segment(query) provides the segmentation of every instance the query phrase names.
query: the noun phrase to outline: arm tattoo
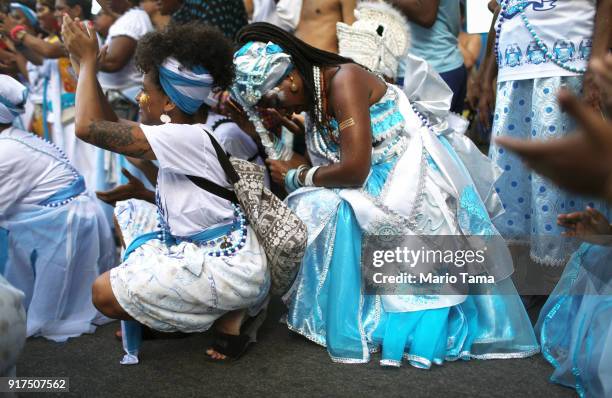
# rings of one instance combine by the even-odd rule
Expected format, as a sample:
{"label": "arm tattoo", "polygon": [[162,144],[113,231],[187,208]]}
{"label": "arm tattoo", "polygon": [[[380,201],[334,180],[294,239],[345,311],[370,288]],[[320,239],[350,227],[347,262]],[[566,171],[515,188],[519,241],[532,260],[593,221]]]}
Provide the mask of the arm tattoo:
{"label": "arm tattoo", "polygon": [[130,156],[141,158],[152,150],[145,137],[136,137],[133,130],[133,126],[126,125],[121,123],[104,121],[99,121],[90,123],[89,128],[90,142],[94,145],[107,150]]}

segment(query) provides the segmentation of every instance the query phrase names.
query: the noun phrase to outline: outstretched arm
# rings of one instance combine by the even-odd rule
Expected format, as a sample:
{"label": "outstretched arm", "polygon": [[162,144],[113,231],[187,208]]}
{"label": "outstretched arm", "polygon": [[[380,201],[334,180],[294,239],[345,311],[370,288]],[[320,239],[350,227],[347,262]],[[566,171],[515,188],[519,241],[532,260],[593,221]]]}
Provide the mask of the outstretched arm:
{"label": "outstretched arm", "polygon": [[63,57],[67,55],[67,51],[61,42],[59,41],[52,43],[38,37],[34,36],[30,34],[26,34],[23,39],[22,44],[28,49],[43,58],[51,58],[51,59]]}
{"label": "outstretched arm", "polygon": [[80,62],[80,70],[76,94],[75,116],[76,132],[77,137],[98,147],[129,156],[153,160],[155,156],[143,132],[138,125],[131,123],[119,122],[115,114],[110,111],[110,106],[102,95],[96,75],[97,69],[98,42],[95,33],[89,26],[85,32],[80,26],[79,21],[72,21],[69,17],[65,17],[62,32],[67,48]]}

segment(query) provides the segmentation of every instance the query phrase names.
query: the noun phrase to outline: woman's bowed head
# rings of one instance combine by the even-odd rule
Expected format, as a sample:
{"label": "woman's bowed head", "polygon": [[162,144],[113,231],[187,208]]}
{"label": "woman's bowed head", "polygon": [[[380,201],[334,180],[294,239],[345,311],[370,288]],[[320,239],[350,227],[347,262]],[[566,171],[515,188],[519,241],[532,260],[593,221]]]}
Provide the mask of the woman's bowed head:
{"label": "woman's bowed head", "polygon": [[[359,187],[363,185],[370,171],[372,143],[369,107],[383,97],[387,88],[383,81],[350,59],[312,47],[274,25],[263,23],[254,23],[242,29],[237,36],[237,41],[242,47],[235,55],[236,78],[232,88],[232,99],[245,111],[240,115],[240,109],[230,101],[228,107],[234,118],[244,121],[247,117],[251,124],[249,129],[261,141],[269,157],[267,163],[275,176],[274,170],[285,170],[291,155],[285,157],[285,150],[279,150],[274,138],[270,139],[262,120],[262,111],[272,109],[287,117],[297,113],[306,112],[311,123],[306,135],[321,134],[328,140],[333,140],[338,149],[330,160],[331,164],[317,169],[309,183],[325,187]],[[334,119],[339,127],[338,136],[330,137]],[[303,168],[298,179],[305,182],[305,172]]]}

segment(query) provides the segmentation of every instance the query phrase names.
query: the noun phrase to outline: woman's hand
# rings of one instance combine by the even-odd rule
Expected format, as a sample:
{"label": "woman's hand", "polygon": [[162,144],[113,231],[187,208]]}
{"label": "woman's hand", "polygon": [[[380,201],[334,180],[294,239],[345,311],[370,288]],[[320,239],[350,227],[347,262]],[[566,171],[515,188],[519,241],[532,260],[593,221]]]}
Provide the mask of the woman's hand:
{"label": "woman's hand", "polygon": [[2,33],[7,36],[9,36],[11,31],[14,27],[18,25],[17,21],[9,15],[3,14],[5,13],[0,13],[0,33]]}
{"label": "woman's hand", "polygon": [[294,128],[293,130],[291,125],[286,125],[286,126],[292,133],[297,134],[305,135],[306,130],[305,125],[305,120],[304,116],[300,114],[301,115],[294,114],[291,118],[290,122],[294,125],[295,125],[295,131]]}
{"label": "woman's hand", "polygon": [[102,192],[96,192],[96,196],[101,200],[113,206],[114,206],[116,202],[131,199],[138,199],[150,201],[151,196],[153,196],[153,192],[147,190],[142,182],[131,174],[127,169],[123,168],[121,173],[129,180],[126,184],[118,186],[108,191]]}
{"label": "woman's hand", "polygon": [[17,53],[18,51],[13,41],[9,38],[4,36],[5,37],[0,37],[0,38],[8,50],[14,53]]}
{"label": "woman's hand", "polygon": [[258,143],[260,142],[260,138],[257,132],[253,123],[249,119],[247,113],[243,110],[241,106],[235,102],[228,96],[223,98],[223,103],[220,99],[220,107],[225,113],[228,116],[246,133]]}
{"label": "woman's hand", "polygon": [[72,56],[82,62],[97,62],[98,52],[98,40],[92,24],[90,21],[86,27],[83,27],[83,23],[77,19],[73,21],[68,15],[64,15],[61,34],[62,34],[64,45]]}
{"label": "woman's hand", "polygon": [[4,70],[1,72],[6,73],[8,72],[13,73],[17,71],[17,58],[16,54],[10,51],[0,49],[0,67]]}
{"label": "woman's hand", "polygon": [[284,161],[267,159],[265,162],[269,169],[272,180],[279,185],[284,186],[284,181],[286,174],[290,168],[289,163],[290,162]]}
{"label": "woman's hand", "polygon": [[578,238],[587,242],[597,244],[603,245],[612,243],[612,229],[608,221],[603,214],[593,208],[587,207],[588,208],[584,211],[558,215],[557,223],[568,230],[562,234],[565,236]]}
{"label": "woman's hand", "polygon": [[590,67],[584,75],[583,80],[583,100],[591,107],[597,112],[601,112],[601,92],[599,87],[597,84],[595,75]]}

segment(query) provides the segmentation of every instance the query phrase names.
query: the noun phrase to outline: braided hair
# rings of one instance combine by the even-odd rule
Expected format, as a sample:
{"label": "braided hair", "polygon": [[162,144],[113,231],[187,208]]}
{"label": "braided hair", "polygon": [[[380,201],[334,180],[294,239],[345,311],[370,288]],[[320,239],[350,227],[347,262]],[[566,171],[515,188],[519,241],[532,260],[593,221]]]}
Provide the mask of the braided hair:
{"label": "braided hair", "polygon": [[[318,125],[319,121],[314,118],[316,103],[315,83],[313,73],[313,66],[326,67],[350,63],[356,64],[354,60],[336,54],[313,47],[293,35],[278,27],[268,23],[261,22],[250,24],[239,31],[236,40],[240,46],[252,41],[261,42],[271,42],[281,47],[285,53],[291,56],[292,64],[301,76],[303,80],[307,99],[309,104],[308,111],[311,120],[319,127],[324,127]],[[323,109],[323,119],[326,119],[326,109]]]}

